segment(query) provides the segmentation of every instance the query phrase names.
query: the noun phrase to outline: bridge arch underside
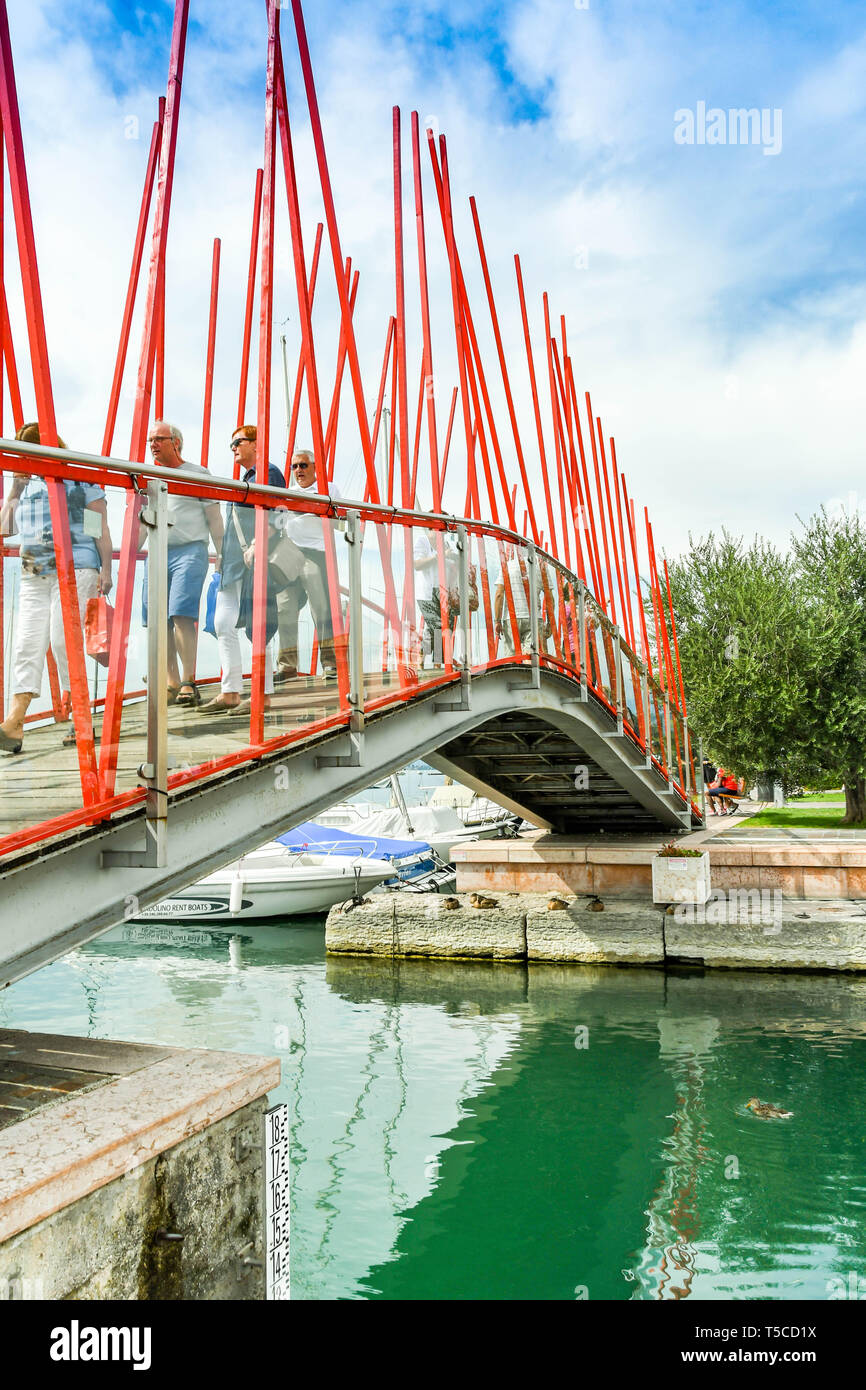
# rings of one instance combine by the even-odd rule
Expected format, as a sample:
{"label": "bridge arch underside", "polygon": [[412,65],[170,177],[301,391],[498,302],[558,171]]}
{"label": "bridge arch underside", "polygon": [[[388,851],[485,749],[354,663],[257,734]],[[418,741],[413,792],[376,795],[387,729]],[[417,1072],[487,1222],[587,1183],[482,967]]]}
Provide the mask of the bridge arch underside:
{"label": "bridge arch underside", "polygon": [[[433,765],[557,832],[569,834],[594,832],[649,832],[679,821],[678,817],[662,817],[658,804],[643,804],[635,798],[634,786],[623,785],[621,768],[602,765],[588,750],[594,740],[559,725],[544,713],[511,710],[461,734],[429,757]],[[663,794],[668,783],[658,774],[652,776]]]}
{"label": "bridge arch underside", "polygon": [[698,815],[628,736],[619,733],[608,709],[591,695],[583,700],[578,682],[542,669],[534,686],[528,670],[501,667],[473,677],[468,701],[460,698],[460,683],[431,690],[369,717],[360,740],[342,728],[280,750],[170,796],[166,865],[104,868],[104,851],[136,851],[144,844],[144,815],[141,809],[0,861],[3,907],[0,934],[0,988],[129,917],[132,902],[137,911],[186,886],[411,761],[421,757],[548,828],[561,832],[683,830],[700,823]]}

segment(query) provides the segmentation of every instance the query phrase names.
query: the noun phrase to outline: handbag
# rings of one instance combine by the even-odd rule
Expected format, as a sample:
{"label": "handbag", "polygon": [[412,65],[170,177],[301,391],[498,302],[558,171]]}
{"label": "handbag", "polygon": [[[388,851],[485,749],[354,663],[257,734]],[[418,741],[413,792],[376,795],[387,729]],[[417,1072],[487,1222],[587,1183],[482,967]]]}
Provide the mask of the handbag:
{"label": "handbag", "polygon": [[105,596],[101,594],[88,599],[85,612],[85,633],[87,654],[92,657],[102,666],[108,667],[114,614],[114,610]]}
{"label": "handbag", "polygon": [[[303,570],[306,558],[299,546],[279,529],[270,538],[268,543],[269,583],[277,590],[282,590],[299,578]],[[232,516],[242,553],[247,548],[249,543],[243,533],[235,508],[233,507]]]}
{"label": "handbag", "polygon": [[206,598],[204,632],[216,638],[215,625],[215,611],[217,594],[221,586],[221,576],[220,572],[215,572],[212,577],[208,588]]}

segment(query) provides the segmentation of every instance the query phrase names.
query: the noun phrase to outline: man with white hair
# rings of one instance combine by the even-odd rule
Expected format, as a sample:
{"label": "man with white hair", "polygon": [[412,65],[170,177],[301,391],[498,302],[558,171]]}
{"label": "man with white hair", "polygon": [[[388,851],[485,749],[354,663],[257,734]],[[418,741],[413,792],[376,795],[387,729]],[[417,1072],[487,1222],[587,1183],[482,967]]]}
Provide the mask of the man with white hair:
{"label": "man with white hair", "polygon": [[[200,699],[195,680],[199,616],[202,593],[208,570],[208,539],[212,539],[219,568],[224,530],[220,506],[215,500],[171,493],[168,497],[168,701],[181,705],[199,705]],[[203,467],[182,459],[183,435],[177,426],[161,420],[153,422],[148,438],[153,464],[168,469]],[[145,573],[143,600],[143,624],[147,626],[147,582]],[[146,528],[142,526],[139,538],[140,547],[146,540]]]}
{"label": "man with white hair", "polygon": [[[326,679],[335,679],[337,674],[325,548],[325,526],[331,523],[314,513],[306,514],[292,511],[286,513],[285,532],[304,553],[305,563],[301,576],[278,594],[279,651],[276,683],[290,679],[298,675],[298,626],[300,611],[309,603],[316,629],[323,673]],[[315,455],[309,450],[298,450],[292,455],[290,487],[317,492]],[[329,483],[329,496],[340,499],[341,494],[334,484]]]}

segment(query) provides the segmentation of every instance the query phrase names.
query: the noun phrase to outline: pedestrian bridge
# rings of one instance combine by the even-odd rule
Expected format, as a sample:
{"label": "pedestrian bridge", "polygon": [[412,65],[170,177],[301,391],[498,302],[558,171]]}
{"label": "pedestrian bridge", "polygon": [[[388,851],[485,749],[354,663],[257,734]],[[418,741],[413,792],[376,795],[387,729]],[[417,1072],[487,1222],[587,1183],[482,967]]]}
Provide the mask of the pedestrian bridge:
{"label": "pedestrian bridge", "polygon": [[[332,582],[337,679],[319,675],[314,630],[301,635],[307,673],[279,685],[269,703],[264,696],[264,604],[257,606],[245,709],[212,717],[168,703],[165,666],[167,582],[164,564],[167,490],[202,487],[201,475],[118,461],[0,440],[7,467],[63,468],[64,478],[96,476],[150,526],[149,609],[157,616],[144,641],[138,619],[141,557],[130,541],[120,556],[115,626],[103,694],[95,662],[73,693],[78,746],[62,747],[69,709],[61,696],[28,717],[21,752],[0,754],[0,868],[3,908],[0,938],[0,984],[4,985],[416,758],[423,758],[542,826],[565,832],[690,828],[700,822],[688,728],[673,691],[662,686],[575,574],[522,538],[499,527],[312,495],[213,478],[205,486],[217,500],[245,498],[263,529],[269,508],[314,510],[321,518]],[[456,574],[459,609],[448,615],[425,661],[414,593],[413,538],[421,524],[435,540],[440,572]],[[214,640],[199,636],[200,681],[205,700],[219,689]],[[66,630],[72,680],[85,669],[81,629]],[[16,554],[7,551],[5,593],[14,596]],[[497,636],[494,609],[498,591],[509,642]]]}

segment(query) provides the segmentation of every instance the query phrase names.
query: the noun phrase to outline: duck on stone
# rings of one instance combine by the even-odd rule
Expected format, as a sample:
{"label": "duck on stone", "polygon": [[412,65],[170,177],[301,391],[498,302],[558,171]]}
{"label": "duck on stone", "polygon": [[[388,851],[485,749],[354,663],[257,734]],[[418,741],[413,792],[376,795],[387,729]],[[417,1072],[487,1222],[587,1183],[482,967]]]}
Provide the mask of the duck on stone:
{"label": "duck on stone", "polygon": [[458,898],[451,896],[443,898],[441,905],[444,910],[454,910],[459,909],[461,905]]}
{"label": "duck on stone", "polygon": [[477,893],[470,894],[470,902],[472,907],[478,909],[484,909],[495,908],[499,905],[497,900],[482,895]]}
{"label": "duck on stone", "polygon": [[781,1108],[771,1103],[764,1103],[753,1097],[747,1103],[746,1108],[750,1110],[757,1115],[764,1118],[776,1118],[781,1119],[793,1117],[793,1112]]}

